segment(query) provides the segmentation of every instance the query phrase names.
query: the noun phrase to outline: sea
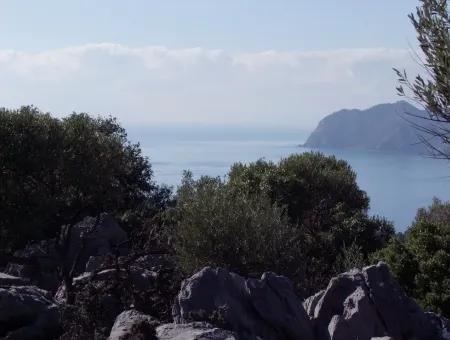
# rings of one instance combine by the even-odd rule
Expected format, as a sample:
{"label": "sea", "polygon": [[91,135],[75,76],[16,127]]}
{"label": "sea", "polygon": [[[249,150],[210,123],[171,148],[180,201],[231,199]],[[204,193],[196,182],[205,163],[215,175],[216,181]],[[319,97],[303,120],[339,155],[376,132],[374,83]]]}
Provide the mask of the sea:
{"label": "sea", "polygon": [[[154,178],[158,184],[166,184],[176,190],[184,171],[189,170],[197,177],[204,175],[225,177],[231,165],[236,162],[248,163],[261,159],[277,161],[290,155],[311,151],[309,148],[301,147],[309,133],[295,128],[259,128],[204,126],[175,126],[171,125],[148,128],[129,128],[131,140],[140,142],[144,154],[149,157],[154,173]],[[450,200],[450,162],[431,158],[427,155],[416,155],[365,150],[333,149],[314,149],[314,150],[346,160],[356,172],[358,185],[367,192],[370,199],[370,214],[384,217],[393,222],[396,231],[402,232],[410,225],[414,218],[418,208],[430,205],[434,196],[445,201]]]}

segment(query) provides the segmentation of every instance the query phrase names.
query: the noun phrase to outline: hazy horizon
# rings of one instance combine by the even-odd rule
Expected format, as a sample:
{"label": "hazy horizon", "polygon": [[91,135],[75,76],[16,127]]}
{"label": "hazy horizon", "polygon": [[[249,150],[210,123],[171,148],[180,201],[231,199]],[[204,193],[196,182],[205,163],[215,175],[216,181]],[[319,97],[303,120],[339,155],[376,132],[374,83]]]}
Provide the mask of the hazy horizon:
{"label": "hazy horizon", "polygon": [[366,4],[355,0],[338,3],[330,0],[315,4],[305,0],[272,2],[250,1],[243,3],[234,0],[225,2],[194,0],[188,3],[135,0],[132,5],[115,0],[94,2],[84,0],[61,2],[53,0],[44,0],[37,3],[7,0],[2,3],[0,14],[0,75],[3,81],[0,87],[0,106],[13,107],[31,104],[57,115],[65,115],[73,111],[116,116],[124,126],[184,123],[222,125],[295,127],[304,130],[312,130],[321,118],[337,110],[348,108],[366,108],[381,103],[397,101],[395,67],[408,69],[413,73],[419,70],[411,53],[416,47],[414,30],[406,16],[418,5],[414,0],[395,2],[384,0]]}

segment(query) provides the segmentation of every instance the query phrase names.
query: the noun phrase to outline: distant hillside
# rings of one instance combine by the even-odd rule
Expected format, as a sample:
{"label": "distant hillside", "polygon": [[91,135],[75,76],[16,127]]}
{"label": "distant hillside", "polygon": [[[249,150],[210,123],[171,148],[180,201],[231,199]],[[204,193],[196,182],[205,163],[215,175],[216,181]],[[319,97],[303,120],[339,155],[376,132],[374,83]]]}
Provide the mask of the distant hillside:
{"label": "distant hillside", "polygon": [[[311,134],[303,146],[314,148],[351,148],[420,153],[426,152],[425,146],[419,142],[418,130],[411,125],[406,119],[414,119],[405,113],[421,116],[426,113],[404,101],[391,104],[383,104],[375,106],[366,110],[342,110],[331,114],[320,121],[316,129]],[[420,122],[422,125],[425,121]]]}

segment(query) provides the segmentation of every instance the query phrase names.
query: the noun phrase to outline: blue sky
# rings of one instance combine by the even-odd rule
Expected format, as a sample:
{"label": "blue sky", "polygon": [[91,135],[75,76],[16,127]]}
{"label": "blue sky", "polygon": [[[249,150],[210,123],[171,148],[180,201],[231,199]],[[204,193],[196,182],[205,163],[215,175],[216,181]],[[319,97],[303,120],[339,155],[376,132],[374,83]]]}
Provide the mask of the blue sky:
{"label": "blue sky", "polygon": [[63,114],[74,110],[117,115],[122,121],[138,124],[161,122],[248,123],[291,125],[308,128],[314,126],[322,116],[343,107],[365,107],[384,101],[395,101],[395,77],[390,68],[403,66],[416,72],[409,49],[415,46],[415,35],[407,16],[419,2],[411,0],[325,0],[321,1],[285,0],[177,0],[152,1],[148,0],[108,0],[50,1],[0,0],[0,74],[4,81],[0,88],[0,105],[13,107],[23,104],[31,104]]}

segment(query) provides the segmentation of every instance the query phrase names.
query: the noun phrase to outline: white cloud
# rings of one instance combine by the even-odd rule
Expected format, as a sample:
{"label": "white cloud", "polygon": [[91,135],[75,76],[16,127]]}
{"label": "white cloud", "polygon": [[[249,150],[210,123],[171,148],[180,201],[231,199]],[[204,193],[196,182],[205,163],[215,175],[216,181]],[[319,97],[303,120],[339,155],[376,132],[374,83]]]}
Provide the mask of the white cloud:
{"label": "white cloud", "polygon": [[300,128],[314,126],[323,115],[344,107],[365,107],[381,102],[396,100],[395,89],[396,82],[392,67],[405,67],[416,73],[418,69],[407,50],[377,49],[349,49],[305,52],[273,51],[233,54],[225,51],[200,48],[173,49],[159,46],[135,47],[103,43],[72,47],[35,53],[5,50],[0,50],[0,106],[15,107],[25,104],[33,104],[45,110],[62,113],[81,111],[118,116],[122,122],[143,124],[152,122],[193,121],[230,123],[253,122],[264,124],[296,125]]}

